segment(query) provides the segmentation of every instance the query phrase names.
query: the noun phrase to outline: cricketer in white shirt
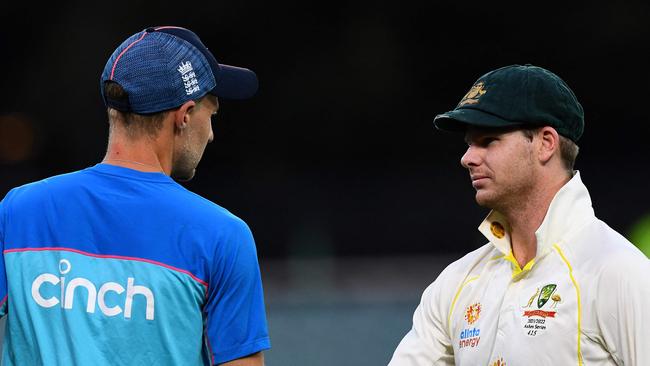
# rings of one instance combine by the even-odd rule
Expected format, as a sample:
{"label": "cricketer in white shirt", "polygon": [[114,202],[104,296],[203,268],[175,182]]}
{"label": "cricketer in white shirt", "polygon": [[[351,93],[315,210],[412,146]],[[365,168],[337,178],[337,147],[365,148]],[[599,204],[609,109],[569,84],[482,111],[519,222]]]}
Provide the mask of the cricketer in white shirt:
{"label": "cricketer in white shirt", "polygon": [[595,216],[588,192],[577,171],[571,180],[556,193],[541,224],[535,233],[537,248],[536,257],[521,268],[512,254],[509,223],[497,211],[492,211],[478,228],[490,242],[449,265],[425,291],[413,317],[413,326],[396,349],[388,366],[475,365],[504,366],[535,365],[631,365],[644,366],[650,364],[650,260],[628,241]]}

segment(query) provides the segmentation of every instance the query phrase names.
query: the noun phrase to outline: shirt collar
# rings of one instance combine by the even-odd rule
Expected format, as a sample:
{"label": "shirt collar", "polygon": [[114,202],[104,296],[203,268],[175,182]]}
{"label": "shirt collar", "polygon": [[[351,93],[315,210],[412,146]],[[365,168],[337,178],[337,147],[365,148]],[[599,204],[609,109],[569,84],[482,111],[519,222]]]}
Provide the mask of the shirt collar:
{"label": "shirt collar", "polygon": [[176,183],[171,177],[159,172],[145,172],[129,168],[105,163],[99,163],[91,167],[84,169],[91,171],[110,175],[117,176],[139,180],[170,183]]}
{"label": "shirt collar", "polygon": [[[544,220],[535,233],[537,241],[537,259],[551,250],[553,245],[561,242],[572,230],[581,226],[585,221],[594,216],[591,200],[587,189],[582,182],[579,171],[576,171],[572,179],[563,186],[556,194],[552,200]],[[502,214],[493,209],[477,229],[501,252],[506,256],[511,254],[510,225]]]}

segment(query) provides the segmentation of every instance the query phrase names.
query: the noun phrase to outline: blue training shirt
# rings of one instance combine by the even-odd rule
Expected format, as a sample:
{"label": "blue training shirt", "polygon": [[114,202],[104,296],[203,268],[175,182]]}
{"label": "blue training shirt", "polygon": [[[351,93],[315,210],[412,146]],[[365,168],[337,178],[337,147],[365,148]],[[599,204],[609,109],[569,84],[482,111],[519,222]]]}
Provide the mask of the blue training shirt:
{"label": "blue training shirt", "polygon": [[46,179],[11,190],[0,204],[0,243],[4,258],[0,265],[0,316],[8,315],[2,357],[3,365],[196,365],[219,364],[270,348],[257,254],[251,231],[244,222],[223,208],[187,190],[164,174],[143,172],[105,164],[99,164],[87,169]]}

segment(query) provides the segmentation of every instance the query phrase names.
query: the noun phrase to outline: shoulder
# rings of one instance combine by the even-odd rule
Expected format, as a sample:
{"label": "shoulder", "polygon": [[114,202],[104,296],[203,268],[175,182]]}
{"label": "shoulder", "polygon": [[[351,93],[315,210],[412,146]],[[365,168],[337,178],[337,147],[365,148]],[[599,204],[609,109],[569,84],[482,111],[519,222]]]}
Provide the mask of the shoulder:
{"label": "shoulder", "polygon": [[419,307],[414,316],[414,328],[417,322],[420,326],[428,327],[434,324],[434,327],[439,327],[441,332],[447,334],[449,327],[448,321],[458,294],[462,291],[463,287],[477,278],[489,260],[497,255],[498,251],[493,245],[489,243],[465,255],[461,258],[448,265],[433,282],[424,291],[422,295]]}
{"label": "shoulder", "polygon": [[605,224],[601,223],[605,228],[601,232],[600,242],[596,241],[592,252],[593,260],[587,262],[591,268],[581,268],[586,282],[590,276],[593,282],[591,296],[595,312],[594,316],[599,319],[600,329],[621,327],[633,329],[636,324],[645,324],[649,320],[646,314],[646,309],[650,308],[650,288],[647,277],[650,272],[650,260],[630,242]]}
{"label": "shoulder", "polygon": [[166,210],[174,213],[176,225],[186,238],[201,244],[202,250],[206,252],[209,257],[214,259],[221,258],[231,258],[235,256],[251,257],[256,256],[256,247],[253,234],[248,224],[241,218],[220,205],[196,193],[190,191],[179,185],[173,185],[162,206]]}
{"label": "shoulder", "polygon": [[21,205],[30,202],[30,200],[37,200],[49,195],[56,194],[82,184],[81,179],[85,174],[85,170],[81,170],[53,176],[41,180],[28,183],[14,188],[9,191],[3,200],[3,204],[16,204]]}
{"label": "shoulder", "polygon": [[464,256],[448,265],[443,271],[440,276],[444,276],[450,278],[462,278],[479,273],[485,263],[494,257],[500,254],[492,244],[488,243],[479,248],[464,255]]}
{"label": "shoulder", "polygon": [[593,221],[581,229],[575,236],[568,238],[564,245],[578,263],[583,263],[583,267],[591,268],[597,272],[604,271],[620,271],[624,272],[636,268],[646,268],[649,263],[648,258],[637,248],[623,236],[610,227],[604,222],[598,219],[594,219]]}
{"label": "shoulder", "polygon": [[251,231],[245,221],[227,209],[216,203],[179,185],[175,187],[177,194],[172,199],[172,204],[178,207],[178,212],[192,218],[193,223],[202,224],[210,226],[217,224],[220,229],[228,228],[239,231]]}
{"label": "shoulder", "polygon": [[597,267],[599,270],[597,276],[606,288],[610,285],[623,285],[628,284],[643,285],[647,287],[647,277],[650,272],[650,260],[637,248],[631,243],[621,236],[618,241],[611,241],[611,245],[605,246],[600,256],[601,257]]}
{"label": "shoulder", "polygon": [[567,238],[567,242],[562,245],[575,272],[585,281],[598,289],[613,289],[625,287],[631,288],[642,285],[646,281],[645,277],[650,273],[650,261],[643,253],[624,237],[601,220],[595,219],[571,238]]}
{"label": "shoulder", "polygon": [[465,255],[447,266],[430,286],[425,291],[424,297],[431,296],[439,298],[449,298],[453,297],[456,291],[466,282],[479,275],[488,261],[500,254],[492,244],[488,243],[481,247]]}

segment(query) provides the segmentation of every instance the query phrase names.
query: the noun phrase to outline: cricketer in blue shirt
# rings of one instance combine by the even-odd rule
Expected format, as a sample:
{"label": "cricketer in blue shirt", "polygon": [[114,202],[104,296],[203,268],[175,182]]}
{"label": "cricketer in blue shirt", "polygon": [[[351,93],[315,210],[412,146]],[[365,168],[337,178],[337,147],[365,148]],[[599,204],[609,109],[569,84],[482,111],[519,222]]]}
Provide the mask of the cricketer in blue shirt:
{"label": "cricketer in blue shirt", "polygon": [[[217,97],[244,98],[256,93],[257,79],[251,70],[219,65],[195,34],[182,27],[157,27],[138,32],[122,43],[108,60],[101,79],[102,86],[119,87],[128,97],[116,100],[106,87],[102,91],[111,123],[108,150],[103,162],[84,170],[56,176],[15,188],[0,202],[0,246],[4,257],[0,264],[0,316],[7,316],[2,365],[262,365],[261,351],[270,348],[260,272],[254,239],[246,223],[225,209],[183,188],[171,178],[191,179],[207,143],[212,140],[211,119],[218,109]],[[155,128],[146,125],[140,133],[128,126],[139,118],[160,125]],[[164,110],[158,122],[146,116]]]}

